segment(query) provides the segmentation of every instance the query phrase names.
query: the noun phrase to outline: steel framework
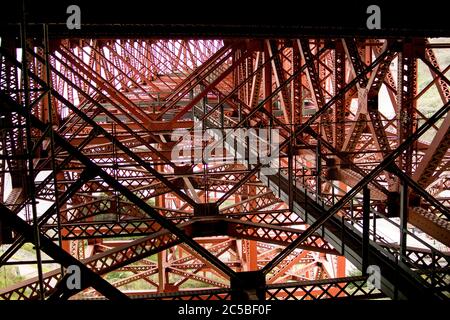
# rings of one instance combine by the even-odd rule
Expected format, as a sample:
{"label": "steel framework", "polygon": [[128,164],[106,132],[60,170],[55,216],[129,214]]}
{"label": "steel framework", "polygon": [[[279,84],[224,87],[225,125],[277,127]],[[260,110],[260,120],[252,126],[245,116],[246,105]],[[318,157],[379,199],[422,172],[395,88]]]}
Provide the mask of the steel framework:
{"label": "steel framework", "polygon": [[[0,56],[0,277],[10,270],[31,270],[25,279],[18,277],[0,290],[0,299],[123,299],[244,300],[379,299],[449,299],[450,208],[449,186],[450,96],[449,65],[439,64],[439,57],[446,55],[450,46],[423,38],[404,39],[360,38],[229,39],[65,39],[49,38],[47,25],[43,24],[41,37],[27,37],[26,24],[22,23],[20,36],[1,34]],[[67,268],[76,265],[81,271],[81,288],[71,289],[66,285],[71,274]],[[380,268],[379,287],[368,285],[368,265]],[[436,106],[422,98],[436,93],[440,98]],[[361,271],[361,276],[349,275],[349,263]],[[32,251],[32,258],[23,258],[25,250]],[[275,160],[268,165],[264,157]]]}

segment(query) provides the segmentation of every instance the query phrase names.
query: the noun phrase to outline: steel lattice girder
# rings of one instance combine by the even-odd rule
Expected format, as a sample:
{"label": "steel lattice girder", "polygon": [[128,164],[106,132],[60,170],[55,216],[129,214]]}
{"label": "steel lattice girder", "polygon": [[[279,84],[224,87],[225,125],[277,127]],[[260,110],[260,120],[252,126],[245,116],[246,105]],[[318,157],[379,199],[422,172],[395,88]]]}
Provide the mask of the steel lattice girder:
{"label": "steel lattice girder", "polygon": [[[205,42],[212,50],[200,54],[200,59],[191,52],[205,47],[185,41],[164,42],[126,41],[87,41],[54,43],[58,54],[50,53],[53,101],[57,110],[67,104],[71,114],[55,135],[57,144],[54,157],[60,165],[56,172],[64,172],[65,180],[51,175],[37,189],[37,196],[54,201],[53,180],[63,196],[60,210],[49,211],[39,229],[54,239],[98,239],[114,236],[159,234],[162,221],[187,222],[189,226],[200,225],[200,221],[190,224],[198,201],[233,199],[234,203],[218,210],[234,227],[223,227],[223,217],[213,219],[216,226],[227,229],[225,233],[238,238],[287,245],[294,239],[287,228],[274,226],[274,223],[300,225],[310,221],[296,205],[288,211],[280,199],[290,203],[281,188],[274,194],[270,191],[275,185],[284,186],[284,178],[272,179],[268,189],[264,185],[266,180],[256,181],[251,177],[260,170],[249,168],[244,172],[231,172],[213,176],[209,168],[202,174],[186,171],[181,178],[166,176],[168,172],[152,163],[159,163],[175,168],[169,151],[178,143],[168,144],[169,129],[194,127],[195,121],[186,117],[196,103],[202,104],[200,119],[207,125],[212,119],[223,126],[277,126],[285,140],[281,145],[281,173],[290,172],[286,148],[292,136],[304,148],[294,159],[311,154],[311,144],[321,143],[322,160],[335,157],[348,167],[341,169],[341,179],[350,187],[357,186],[367,173],[404,139],[409,139],[415,129],[384,118],[374,103],[381,86],[386,85],[390,91],[398,89],[390,75],[389,64],[395,57],[397,48],[392,49],[388,42],[339,40],[332,44],[304,39],[290,41],[241,41],[224,45]],[[356,134],[352,128],[352,115],[348,116],[348,93],[356,87],[367,87],[367,111],[358,110]],[[423,273],[427,267],[441,267],[447,260],[440,252],[428,251],[428,258],[408,250],[409,265]],[[313,98],[319,110],[311,117],[298,120],[304,123],[291,130],[293,115],[298,113],[299,90]],[[42,49],[30,53],[32,84],[45,89]],[[438,221],[433,210],[440,202],[421,188],[415,188],[424,196],[433,216],[424,220],[422,228],[436,237]],[[340,195],[329,193],[330,185],[323,177],[318,187],[315,179],[303,176],[311,188],[320,189],[325,204],[331,207],[348,189],[343,188]],[[386,185],[391,178],[386,172],[370,183],[374,193],[374,205],[381,205],[388,193]],[[148,207],[138,200],[165,199],[161,208],[157,208],[151,220],[145,217]],[[431,52],[429,56],[431,71],[438,80],[443,93],[446,80]],[[352,220],[363,213],[356,207],[342,207],[341,213],[344,220]],[[408,97],[397,91],[399,108],[414,106],[414,94]],[[429,147],[441,150],[435,163],[446,162],[446,145],[437,141]],[[283,117],[262,108],[274,101],[281,102]],[[47,121],[42,113],[34,112],[33,125],[47,133],[49,129],[35,119]],[[407,154],[405,173],[410,176],[415,164],[411,149]],[[348,80],[332,68],[347,69],[352,66],[355,74]],[[211,281],[174,266],[172,271],[207,282]],[[94,221],[101,214],[113,214],[123,221]],[[414,68],[407,66],[409,86],[413,89],[415,80]],[[283,261],[278,271],[295,263],[298,256],[291,256]],[[138,196],[130,203],[124,202],[117,191]],[[231,269],[209,256],[222,271],[232,276]],[[274,73],[275,85],[261,84],[268,79],[268,71]],[[159,105],[155,94],[146,91],[145,86],[161,92]],[[375,156],[365,157],[363,151],[368,148],[377,150]],[[39,170],[49,169],[49,160],[37,163]],[[45,108],[46,102],[33,94],[35,104]],[[329,108],[336,108],[335,121],[330,120]],[[134,281],[148,275],[136,274],[125,281]],[[172,68],[181,70],[180,74],[163,74]],[[17,211],[25,199],[19,197],[15,201]],[[325,132],[323,136],[316,122],[320,118]],[[390,125],[397,129],[398,141],[390,130]],[[302,179],[300,170],[295,170],[294,179]],[[411,52],[400,49],[400,59]],[[364,106],[364,95],[359,93],[359,103]],[[17,80],[5,81],[12,89]],[[309,198],[307,206],[316,206],[315,201]],[[445,128],[441,126],[439,137],[445,136]],[[401,249],[385,249],[396,255]],[[102,123],[99,116],[105,116],[109,123]],[[107,195],[105,199],[98,198],[99,191]],[[334,77],[335,83],[330,85],[327,77]],[[173,90],[172,94],[163,93],[163,88]],[[120,106],[128,106],[132,112],[128,113]],[[90,54],[82,47],[83,43],[90,48]],[[8,68],[14,72],[16,64],[12,63]],[[136,151],[144,145],[149,151]],[[81,171],[88,176],[80,181]],[[376,60],[368,57],[371,49]],[[209,227],[195,227],[202,232]],[[78,106],[75,97],[83,99]],[[370,135],[365,132],[366,125],[370,128]],[[277,297],[286,297],[288,290]],[[61,218],[61,229],[56,223]],[[298,63],[302,56],[305,64]],[[345,144],[344,135],[350,140]],[[257,262],[261,268],[265,262]],[[159,69],[154,74],[151,68]],[[149,274],[155,270],[144,270]],[[347,51],[345,55],[341,43]]]}

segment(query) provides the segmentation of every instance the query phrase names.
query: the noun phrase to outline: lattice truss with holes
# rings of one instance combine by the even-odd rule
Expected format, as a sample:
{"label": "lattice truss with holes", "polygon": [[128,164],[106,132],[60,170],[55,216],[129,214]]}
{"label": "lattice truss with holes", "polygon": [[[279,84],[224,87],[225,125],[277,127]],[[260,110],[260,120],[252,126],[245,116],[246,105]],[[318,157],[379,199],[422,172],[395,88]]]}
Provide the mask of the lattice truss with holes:
{"label": "lattice truss with holes", "polygon": [[[418,284],[448,296],[450,228],[449,213],[450,116],[448,112],[450,46],[441,40],[345,39],[227,40],[74,39],[27,42],[25,64],[13,38],[1,42],[0,79],[0,229],[0,277],[9,276],[0,289],[0,299],[32,299],[59,297],[78,299],[112,298],[117,290],[132,299],[232,299],[231,278],[244,272],[264,270],[265,283],[262,289],[265,300],[392,297],[388,288],[367,287],[367,274],[355,275],[352,265],[359,269],[364,265],[362,245],[364,217],[367,213],[370,256],[389,267],[400,261]],[[236,132],[259,133],[265,129],[271,146],[276,146],[277,163],[265,164],[262,139],[242,138]],[[81,290],[69,291],[64,288],[68,265],[79,264],[84,281]],[[329,213],[330,217],[311,233],[309,227]],[[385,280],[403,289],[394,276],[385,273]],[[248,159],[255,152],[259,154],[255,164]],[[236,139],[219,141],[218,134]],[[370,198],[363,198],[363,189],[369,189]],[[406,184],[408,196],[402,196]],[[424,134],[420,128],[429,124]]]}

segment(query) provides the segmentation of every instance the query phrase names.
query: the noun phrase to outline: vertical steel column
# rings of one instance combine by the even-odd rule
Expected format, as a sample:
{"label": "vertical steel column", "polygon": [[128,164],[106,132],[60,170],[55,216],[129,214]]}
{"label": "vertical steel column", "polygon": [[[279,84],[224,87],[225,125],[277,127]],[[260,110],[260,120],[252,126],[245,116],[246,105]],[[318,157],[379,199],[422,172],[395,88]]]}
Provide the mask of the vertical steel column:
{"label": "vertical steel column", "polygon": [[[264,97],[265,99],[270,96],[271,96],[272,92],[272,73],[271,64],[266,62],[270,60],[270,55],[267,46],[264,46],[264,62],[266,63],[264,67]],[[264,108],[271,114],[272,114],[272,99],[268,99],[268,100],[265,104]]]}
{"label": "vertical steel column", "polygon": [[400,245],[400,260],[406,262],[407,235],[408,209],[408,184],[404,181],[402,181],[400,188]]}
{"label": "vertical steel column", "polygon": [[166,271],[167,259],[166,250],[163,250],[157,254],[158,272],[158,292],[166,292],[166,289],[168,281],[167,281],[168,276]]}
{"label": "vertical steel column", "polygon": [[[14,115],[10,112],[6,112],[4,115],[4,125],[5,133],[3,137],[3,154],[10,156],[5,158],[8,170],[11,176],[12,188],[24,188],[25,180],[23,177],[23,172],[25,172],[26,162],[24,158],[26,152],[24,149],[23,132],[23,128],[21,124],[22,116],[18,115]],[[16,101],[21,101],[20,78],[19,80],[18,69],[6,58],[2,67],[4,68],[4,74],[2,74],[2,79],[5,79],[4,88]],[[16,58],[16,42],[13,34],[12,37],[2,37],[1,45],[9,55]]]}
{"label": "vertical steel column", "polygon": [[[397,94],[398,108],[397,112],[398,120],[398,133],[399,145],[412,134],[413,130],[415,107],[415,99],[417,88],[416,75],[417,77],[417,64],[416,59],[414,56],[414,44],[407,42],[403,44],[402,50],[398,55],[398,87]],[[407,175],[411,175],[412,169],[412,165],[413,145],[411,144],[402,154],[399,158],[399,166]]]}
{"label": "vertical steel column", "polygon": [[[294,131],[295,129],[295,125],[300,125],[302,121],[302,73],[300,73],[293,79],[292,84],[292,122],[294,125]],[[297,45],[293,45],[292,51],[293,53],[293,59],[292,63],[293,67],[293,72],[294,74],[300,70],[301,64],[301,56],[299,48]]]}
{"label": "vertical steel column", "polygon": [[377,223],[377,215],[375,212],[373,215],[373,241],[376,241],[377,226],[376,221]]}
{"label": "vertical steel column", "polygon": [[321,173],[322,169],[321,160],[321,141],[319,140],[317,140],[316,153],[316,201],[318,201],[320,196],[321,196]]}
{"label": "vertical steel column", "polygon": [[[189,91],[189,101],[192,101],[194,97],[194,94],[193,89]],[[195,110],[197,109],[194,107],[190,110],[192,110],[192,120],[195,121],[196,117]],[[159,109],[161,107],[159,99],[159,92],[158,94],[158,100],[157,105]],[[156,114],[156,111],[155,112]]]}
{"label": "vertical steel column", "polygon": [[[55,210],[57,226],[58,238],[58,245],[62,248],[61,224],[60,213],[59,194],[57,176],[57,167],[55,159],[55,154],[54,137],[53,130],[49,130],[51,167],[52,168],[54,192],[55,198]],[[52,89],[52,83],[50,71],[49,49],[48,26],[47,24],[43,24],[44,44],[44,54],[46,73],[47,90],[48,104],[48,119],[50,127],[53,128],[53,108],[51,91]],[[64,269],[61,265],[61,273],[64,277]],[[55,115],[57,112],[55,109]]]}
{"label": "vertical steel column", "polygon": [[[202,99],[202,103],[201,103],[203,114],[203,118],[204,118],[202,122],[202,133],[203,135],[203,130],[206,130],[206,120],[204,117],[207,113],[207,93]],[[201,85],[200,86],[200,92],[202,92],[205,90],[205,86]],[[194,107],[193,110],[195,107],[194,105]]]}
{"label": "vertical steel column", "polygon": [[[245,75],[243,79],[243,80],[248,78],[253,71],[253,58],[254,57],[250,56],[245,59],[246,64],[245,62],[246,69],[245,67]],[[248,81],[247,83],[246,90],[246,100],[245,100],[248,106],[250,103],[252,87],[252,81]]]}
{"label": "vertical steel column", "polygon": [[[255,240],[243,240],[243,243],[247,241],[247,271],[257,271],[258,269],[258,260],[257,241]],[[246,188],[247,190],[247,194],[249,198],[252,198],[257,195],[257,193],[256,186],[252,185],[248,185]],[[256,177],[254,176],[250,178],[249,177],[249,181],[256,181]],[[251,202],[252,203],[256,205],[256,200],[252,199]],[[252,221],[256,222],[254,217]]]}
{"label": "vertical steel column", "polygon": [[42,301],[45,297],[44,292],[43,275],[41,254],[39,224],[38,226],[37,213],[34,179],[33,149],[34,149],[33,143],[31,137],[32,134],[31,129],[31,119],[30,115],[32,111],[27,109],[30,107],[30,100],[29,93],[30,93],[28,72],[27,55],[27,49],[26,18],[25,0],[22,1],[22,18],[20,31],[21,35],[22,61],[22,72],[24,101],[24,107],[26,111],[26,133],[27,155],[27,171],[26,190],[30,198],[32,213],[34,237],[34,243],[35,247],[39,282],[39,296]]}
{"label": "vertical steel column", "polygon": [[[342,95],[338,100],[337,98],[334,108],[334,121],[335,121],[333,134],[334,138],[334,146],[339,152],[342,148],[345,140],[345,95]],[[335,67],[333,75],[334,75],[334,90],[335,94],[341,91],[345,84],[345,52],[341,41],[336,41],[336,45],[334,55],[334,63]]]}
{"label": "vertical steel column", "polygon": [[[224,127],[224,104],[221,104],[220,111],[220,122],[221,128],[223,131]],[[222,130],[222,134],[224,134],[223,132]],[[219,102],[220,104],[220,101]]]}
{"label": "vertical steel column", "polygon": [[[293,209],[293,197],[294,199],[293,191],[295,187],[295,173],[293,171],[293,158],[294,160],[293,153],[293,136],[292,133],[289,137],[288,154],[288,202],[289,210],[292,211]],[[289,127],[292,128],[291,124]],[[294,173],[294,177],[293,174]]]}
{"label": "vertical steel column", "polygon": [[366,275],[368,264],[369,266],[368,259],[369,241],[370,219],[370,190],[367,185],[363,187],[363,228],[362,251],[362,273]]}

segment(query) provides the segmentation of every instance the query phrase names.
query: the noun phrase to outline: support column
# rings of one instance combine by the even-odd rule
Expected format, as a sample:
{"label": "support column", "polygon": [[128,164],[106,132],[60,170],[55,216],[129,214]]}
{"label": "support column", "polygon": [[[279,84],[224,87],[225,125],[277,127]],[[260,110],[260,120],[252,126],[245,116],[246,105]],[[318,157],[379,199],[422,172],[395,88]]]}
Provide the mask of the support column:
{"label": "support column", "polygon": [[166,292],[166,287],[168,282],[166,270],[166,265],[167,259],[166,250],[163,250],[157,254],[158,258],[158,292]]}
{"label": "support column", "polygon": [[337,262],[336,271],[336,277],[340,278],[346,276],[346,260],[345,256],[337,256],[336,258]]}
{"label": "support column", "polygon": [[321,161],[321,144],[320,140],[317,140],[316,155],[316,191],[317,201],[318,199],[318,198],[321,194],[321,174],[322,168]]}
{"label": "support column", "polygon": [[[417,83],[416,79],[417,73],[417,62],[414,53],[414,43],[408,42],[404,42],[402,50],[398,55],[398,95],[397,99],[398,103],[397,117],[398,131],[398,144],[400,144],[412,134],[415,123],[414,119],[416,104],[415,98],[417,90]],[[410,145],[401,155],[398,160],[398,165],[407,175],[411,175],[412,169],[413,145]]]}
{"label": "support column", "polygon": [[408,205],[409,207],[408,198],[408,186],[406,182],[402,181],[400,189],[400,248],[401,260],[406,261],[407,234],[408,212]]}
{"label": "support column", "polygon": [[[245,271],[256,271],[258,270],[258,266],[257,262],[258,258],[257,253],[257,241],[253,240],[243,240],[242,243],[244,247],[245,245],[246,252]],[[247,193],[248,197],[251,197],[256,195],[256,187],[251,185],[249,185],[246,187],[248,191]],[[255,177],[251,177],[251,181],[256,181]],[[252,200],[253,204],[257,200]],[[249,206],[253,208],[253,205]]]}
{"label": "support column", "polygon": [[[157,254],[158,274],[158,292],[166,292],[167,286],[169,281],[167,271],[166,273],[167,259],[167,252],[168,251],[164,250]],[[155,206],[157,207],[161,207],[165,208],[166,207],[165,194],[155,197]],[[159,165],[156,168],[160,173],[163,168],[163,166]]]}
{"label": "support column", "polygon": [[[266,63],[264,67],[263,74],[264,88],[263,86],[264,92],[264,99],[265,99],[271,95],[272,91],[272,72],[271,65],[270,63]],[[269,100],[265,103],[264,108],[271,114],[273,113],[272,108],[272,99],[267,99]],[[268,61],[270,59],[269,52],[267,46],[264,46],[264,62]]]}
{"label": "support column", "polygon": [[367,270],[369,264],[368,259],[369,241],[370,219],[370,190],[366,185],[363,189],[363,228],[362,251],[362,273],[365,274]]}
{"label": "support column", "polygon": [[[337,99],[334,108],[334,135],[333,133],[334,141],[334,146],[336,150],[341,151],[345,140],[345,94],[341,98]],[[341,41],[336,41],[336,46],[334,56],[334,90],[335,94],[341,91],[345,84],[345,52]]]}

